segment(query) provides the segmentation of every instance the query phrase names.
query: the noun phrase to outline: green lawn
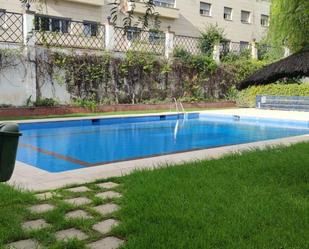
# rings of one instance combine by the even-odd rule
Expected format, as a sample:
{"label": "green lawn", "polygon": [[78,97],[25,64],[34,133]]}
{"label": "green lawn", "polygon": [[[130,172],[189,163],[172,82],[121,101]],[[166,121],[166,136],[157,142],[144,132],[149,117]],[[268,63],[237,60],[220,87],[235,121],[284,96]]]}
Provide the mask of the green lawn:
{"label": "green lawn", "polygon": [[[0,117],[0,121],[20,120],[39,119],[63,118],[87,117],[93,117],[115,115],[122,115],[143,114],[153,114],[157,113],[170,112],[170,110],[143,110],[141,111],[123,111],[113,112],[93,113],[78,113],[61,115],[57,115],[37,116],[22,116],[18,117],[6,116]],[[207,109],[204,108],[186,108],[185,111],[187,112],[202,111]],[[208,108],[207,110],[216,110],[213,108]],[[230,108],[226,108],[224,109],[228,109]]]}
{"label": "green lawn", "polygon": [[[139,171],[125,177],[117,178],[112,180],[121,184],[118,190],[123,193],[123,198],[117,201],[122,209],[114,215],[122,222],[120,226],[114,229],[112,234],[126,240],[125,249],[245,249],[308,249],[309,213],[309,143],[303,143],[286,148],[280,148],[251,152],[240,155],[231,155],[218,160],[204,161],[150,171]],[[63,217],[64,213],[73,208],[61,202],[61,198],[55,197],[49,202],[58,205],[57,209],[44,215],[43,218],[53,225],[53,228],[28,234],[23,233],[20,227],[22,220],[42,217],[29,214],[25,207],[35,202],[32,194],[28,193],[23,194],[4,185],[0,185],[0,245],[18,239],[33,237],[40,241],[45,246],[54,245],[50,248],[84,248],[85,243],[73,241],[67,244],[56,244],[50,232],[73,226],[68,222],[64,221]],[[87,222],[78,221],[74,226],[90,234],[90,241],[97,238],[97,234],[91,232],[91,225],[103,218],[93,213],[94,219]],[[96,205],[101,201],[95,198],[93,193],[88,195]],[[87,186],[96,192],[96,184],[92,183]],[[63,190],[58,190],[63,196],[70,195]]]}
{"label": "green lawn", "polygon": [[125,249],[169,249],[173,248],[182,249],[273,249],[300,249],[309,248],[309,144],[299,144],[288,148],[280,148],[267,151],[259,151],[238,155],[229,156],[218,160],[187,164],[182,166],[162,169],[149,172],[137,172],[120,180],[125,186],[125,198],[123,199],[122,210],[119,217],[123,224],[117,231],[128,239]]}

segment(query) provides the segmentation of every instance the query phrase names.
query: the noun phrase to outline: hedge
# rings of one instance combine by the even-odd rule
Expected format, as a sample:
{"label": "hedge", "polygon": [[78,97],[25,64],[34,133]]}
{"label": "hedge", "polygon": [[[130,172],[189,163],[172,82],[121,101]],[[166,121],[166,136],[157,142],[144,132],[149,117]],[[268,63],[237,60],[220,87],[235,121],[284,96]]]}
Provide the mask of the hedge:
{"label": "hedge", "polygon": [[286,96],[309,96],[309,82],[305,83],[299,84],[273,84],[257,86],[253,86],[246,89],[237,93],[236,97],[237,105],[243,107],[255,107],[255,100],[257,95],[263,95]]}

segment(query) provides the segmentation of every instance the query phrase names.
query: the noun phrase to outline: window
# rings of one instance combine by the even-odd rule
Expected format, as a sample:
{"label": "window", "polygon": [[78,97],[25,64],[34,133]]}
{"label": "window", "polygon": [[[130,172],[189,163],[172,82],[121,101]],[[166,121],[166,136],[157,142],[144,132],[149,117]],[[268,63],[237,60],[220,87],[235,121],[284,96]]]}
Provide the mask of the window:
{"label": "window", "polygon": [[206,16],[211,16],[211,4],[203,2],[200,2],[200,14]]}
{"label": "window", "polygon": [[88,37],[93,37],[98,35],[98,24],[94,22],[84,21],[83,26],[84,24],[84,35]]}
{"label": "window", "polygon": [[232,8],[226,7],[224,7],[224,19],[227,20],[232,20]]}
{"label": "window", "polygon": [[150,31],[149,34],[149,42],[152,43],[159,43],[163,40],[165,36],[164,33],[157,31]]}
{"label": "window", "polygon": [[248,11],[241,11],[241,22],[244,23],[250,23],[250,19],[251,13]]}
{"label": "window", "polygon": [[127,36],[127,38],[130,42],[132,40],[136,40],[140,39],[140,29],[136,27],[129,27],[126,32]]}
{"label": "window", "polygon": [[261,26],[266,27],[270,26],[269,25],[269,16],[267,15],[263,15],[262,13],[261,18]]}
{"label": "window", "polygon": [[222,55],[225,55],[229,53],[230,52],[231,42],[230,40],[225,40],[219,45],[221,45],[220,50]]}
{"label": "window", "polygon": [[35,19],[35,30],[42,31],[48,31],[62,33],[68,33],[69,31],[70,21],[67,19],[58,18],[45,16],[36,16]]}
{"label": "window", "polygon": [[240,52],[243,52],[249,49],[249,42],[244,41],[240,41]]}
{"label": "window", "polygon": [[174,8],[175,6],[175,0],[154,0],[154,4],[157,6],[162,7]]}

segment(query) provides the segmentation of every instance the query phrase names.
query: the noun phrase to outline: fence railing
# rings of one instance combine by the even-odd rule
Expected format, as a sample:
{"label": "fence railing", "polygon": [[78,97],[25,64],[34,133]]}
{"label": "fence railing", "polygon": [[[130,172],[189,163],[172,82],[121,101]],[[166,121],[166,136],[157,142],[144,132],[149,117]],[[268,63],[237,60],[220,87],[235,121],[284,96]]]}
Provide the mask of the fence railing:
{"label": "fence railing", "polygon": [[59,26],[49,28],[48,24],[43,29],[39,27],[36,27],[35,34],[35,45],[43,45],[55,47],[80,48],[84,49],[88,49],[103,50],[105,47],[105,26],[100,24],[92,23],[87,23],[69,20],[69,21],[64,22]]}
{"label": "fence railing", "polygon": [[163,32],[155,31],[148,31],[136,29],[125,29],[121,27],[114,27],[114,51],[117,52],[126,52],[131,51],[146,52],[150,52],[154,54],[160,55],[164,55],[165,49],[165,35]]}
{"label": "fence railing", "polygon": [[23,15],[18,13],[8,12],[0,12],[0,42],[15,43],[22,43],[23,41]]}
{"label": "fence railing", "polygon": [[243,53],[247,53],[245,52],[251,51],[252,47],[253,46],[249,43],[233,42],[225,42],[220,44],[220,54],[221,56],[230,53],[237,55],[241,55]]}
{"label": "fence railing", "polygon": [[[30,46],[39,45],[52,47],[105,50],[115,52],[126,52],[130,51],[151,53],[169,58],[172,56],[175,49],[182,49],[192,54],[200,54],[201,50],[200,46],[201,38],[182,35],[176,35],[169,29],[166,33],[156,30],[144,30],[134,27],[128,28],[116,27],[109,22],[103,25],[95,22],[87,22],[75,21],[61,17],[53,17],[36,15],[34,12],[27,12],[24,14],[2,11],[0,11],[0,42],[19,44]],[[234,42],[228,41],[214,46],[212,55],[214,60],[219,63],[222,56],[231,53],[238,55],[244,54],[255,59],[262,58],[273,47],[258,45],[255,41],[249,42]],[[289,51],[286,47],[284,51],[284,56],[288,56]],[[283,52],[282,48],[277,51]]]}
{"label": "fence railing", "polygon": [[183,49],[188,52],[192,54],[199,54],[200,52],[200,45],[199,47],[200,42],[200,38],[196,37],[187,36],[179,35],[175,35],[174,40],[174,48],[179,49]]}

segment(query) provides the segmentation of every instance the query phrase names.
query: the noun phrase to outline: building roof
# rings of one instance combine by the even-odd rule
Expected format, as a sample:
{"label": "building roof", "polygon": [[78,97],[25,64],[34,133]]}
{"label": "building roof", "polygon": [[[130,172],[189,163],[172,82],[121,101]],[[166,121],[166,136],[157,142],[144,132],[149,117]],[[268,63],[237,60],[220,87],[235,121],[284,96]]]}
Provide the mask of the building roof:
{"label": "building roof", "polygon": [[264,85],[272,83],[284,78],[291,78],[303,76],[309,76],[309,50],[301,51],[292,55],[281,60],[268,65],[261,69],[257,71],[252,75],[238,84],[237,87],[238,90],[241,90],[253,85]]}

